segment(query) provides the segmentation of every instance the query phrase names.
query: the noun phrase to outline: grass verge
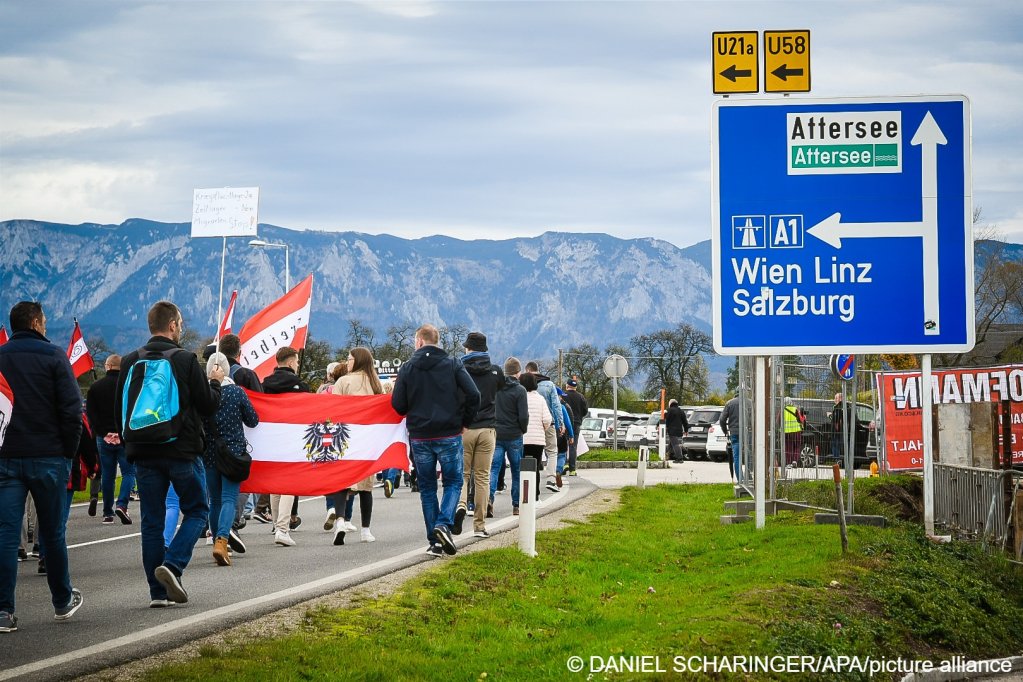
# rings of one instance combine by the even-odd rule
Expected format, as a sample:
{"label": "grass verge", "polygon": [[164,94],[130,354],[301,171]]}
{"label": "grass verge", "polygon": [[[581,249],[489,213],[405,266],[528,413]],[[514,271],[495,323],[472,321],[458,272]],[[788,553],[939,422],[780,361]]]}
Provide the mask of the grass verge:
{"label": "grass verge", "polygon": [[[144,679],[161,680],[342,678],[368,680],[479,679],[583,679],[566,668],[568,657],[659,656],[668,673],[642,676],[672,678],[672,656],[773,655],[836,655],[943,659],[957,653],[974,658],[1012,654],[1023,648],[1023,633],[1013,626],[1023,615],[1023,579],[1008,562],[967,545],[930,544],[915,525],[900,523],[885,529],[850,527],[851,554],[842,557],[836,527],[812,525],[812,516],[783,513],[758,532],[752,525],[722,526],[717,519],[729,490],[722,485],[687,485],[623,490],[623,508],[569,528],[538,535],[537,558],[527,558],[512,547],[468,554],[442,561],[386,598],[369,599],[347,610],[310,610],[302,627],[284,638],[250,641],[230,650],[204,648],[197,659],[151,671]],[[596,678],[630,679],[639,675],[599,673]],[[763,679],[771,674],[735,677]]]}
{"label": "grass verge", "polygon": [[[616,452],[613,448],[597,448],[589,450],[583,455],[578,457],[579,461],[638,461],[638,449],[625,449],[620,447]],[[650,453],[650,461],[659,461],[659,457],[655,446]]]}

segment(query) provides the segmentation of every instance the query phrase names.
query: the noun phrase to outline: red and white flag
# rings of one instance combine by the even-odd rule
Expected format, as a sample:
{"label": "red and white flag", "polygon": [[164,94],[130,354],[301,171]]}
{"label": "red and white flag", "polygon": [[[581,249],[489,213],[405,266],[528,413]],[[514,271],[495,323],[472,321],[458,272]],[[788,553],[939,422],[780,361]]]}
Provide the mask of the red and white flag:
{"label": "red and white flag", "polygon": [[6,379],[1,373],[0,375],[0,446],[2,446],[7,428],[10,422],[14,401],[14,397],[13,392]]}
{"label": "red and white flag", "polygon": [[389,394],[369,396],[342,396],[330,394],[265,394],[246,391],[260,419],[259,426],[244,430],[251,449],[252,464],[249,478],[240,486],[243,492],[301,495],[333,494],[387,468],[409,469],[409,447],[405,420],[392,409]]}
{"label": "red and white flag", "polygon": [[230,299],[229,305],[226,311],[217,333],[216,338],[218,340],[231,333],[233,317],[238,291],[234,290]]}
{"label": "red and white flag", "polygon": [[78,322],[75,319],[75,326],[73,332],[67,351],[67,355],[70,362],[76,379],[94,367],[94,362],[82,335]]}
{"label": "red and white flag", "polygon": [[241,345],[240,363],[245,367],[253,370],[261,381],[272,372],[276,366],[275,352],[286,346],[299,350],[305,346],[310,314],[313,275],[308,277],[279,299],[259,312],[245,323],[239,334]]}
{"label": "red and white flag", "polygon": [[9,338],[8,334],[4,325],[0,325],[0,345],[3,345],[8,342]]}

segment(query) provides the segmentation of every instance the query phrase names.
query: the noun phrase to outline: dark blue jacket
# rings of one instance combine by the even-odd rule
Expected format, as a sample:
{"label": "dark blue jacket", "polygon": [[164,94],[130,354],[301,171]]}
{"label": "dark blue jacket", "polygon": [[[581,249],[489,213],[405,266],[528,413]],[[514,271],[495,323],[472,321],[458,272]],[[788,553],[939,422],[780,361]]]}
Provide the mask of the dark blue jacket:
{"label": "dark blue jacket", "polygon": [[208,471],[215,471],[215,453],[210,420],[215,418],[217,428],[221,437],[236,456],[247,452],[247,443],[243,426],[254,428],[259,424],[259,419],[245,391],[237,385],[229,384],[221,386],[221,402],[216,414],[204,420],[209,436],[203,458]]}
{"label": "dark blue jacket", "polygon": [[0,347],[0,370],[11,387],[14,398],[14,405],[0,456],[7,458],[63,456],[70,459],[75,456],[82,431],[82,395],[64,350],[51,343],[42,335],[32,330],[21,330],[14,333],[8,342]]}
{"label": "dark blue jacket", "polygon": [[406,417],[406,423],[410,437],[414,439],[433,439],[455,436],[473,423],[480,405],[480,392],[459,359],[450,357],[439,346],[427,345],[417,350],[409,360],[401,365],[391,398],[392,405],[397,413]]}
{"label": "dark blue jacket", "polygon": [[[182,415],[181,430],[176,440],[162,444],[124,443],[128,460],[166,458],[193,460],[205,450],[202,417],[213,415],[219,406],[221,386],[218,381],[209,380],[205,370],[200,365],[194,353],[183,351],[174,354],[170,362],[178,385],[180,411]],[[131,368],[140,357],[137,349],[123,357],[116,392],[116,416],[119,434],[123,432],[123,400],[125,385]],[[153,336],[143,348],[160,352],[180,347],[167,337]]]}

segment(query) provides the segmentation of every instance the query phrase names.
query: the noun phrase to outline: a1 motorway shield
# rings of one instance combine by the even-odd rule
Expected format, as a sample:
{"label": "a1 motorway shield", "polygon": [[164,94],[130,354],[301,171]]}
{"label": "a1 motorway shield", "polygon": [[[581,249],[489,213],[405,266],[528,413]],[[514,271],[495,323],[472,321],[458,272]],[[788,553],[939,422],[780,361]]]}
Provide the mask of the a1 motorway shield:
{"label": "a1 motorway shield", "polygon": [[714,105],[712,167],[713,334],[716,351],[730,354],[764,354],[862,352],[946,352],[971,350],[974,342],[972,210],[969,101],[960,95],[935,97],[751,100],[724,100]]}

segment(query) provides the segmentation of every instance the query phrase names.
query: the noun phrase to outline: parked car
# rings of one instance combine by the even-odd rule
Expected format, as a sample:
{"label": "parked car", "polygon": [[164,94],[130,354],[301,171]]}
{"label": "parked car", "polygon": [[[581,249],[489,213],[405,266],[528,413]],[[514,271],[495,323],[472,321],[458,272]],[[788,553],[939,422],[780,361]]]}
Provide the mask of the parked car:
{"label": "parked car", "polygon": [[608,417],[589,417],[584,419],[580,427],[580,433],[589,447],[605,447],[611,444],[613,439],[612,430],[612,418]]}
{"label": "parked car", "polygon": [[625,447],[638,448],[644,439],[651,445],[656,443],[658,439],[658,428],[662,421],[661,410],[655,410],[647,417],[645,421],[639,421],[635,423],[627,429],[625,440]]}
{"label": "parked car", "polygon": [[706,452],[709,458],[716,462],[720,462],[727,461],[730,455],[731,450],[729,438],[719,424],[716,422],[707,427],[706,446]]}
{"label": "parked car", "polygon": [[637,415],[630,413],[621,413],[620,411],[616,430],[619,444],[624,445],[627,436],[628,428],[639,423],[643,422],[647,419],[647,415]]}
{"label": "parked car", "polygon": [[[832,444],[833,430],[830,416],[834,406],[834,401],[825,399],[793,398],[793,402],[806,414],[806,424],[803,431],[803,444],[799,462],[800,466],[814,466],[818,464],[831,464],[836,461],[832,454]],[[854,452],[854,467],[866,467],[877,455],[877,439],[874,408],[870,404],[855,402],[856,426]],[[845,463],[843,457],[839,463]]]}
{"label": "parked car", "polygon": [[[723,406],[704,406],[694,409],[688,419],[690,428],[683,440],[683,447],[688,458],[706,460],[711,453],[716,461],[725,461],[726,457],[725,450],[708,453],[708,438],[712,424],[718,430],[717,423],[723,410]],[[717,443],[715,439],[715,448]]]}

